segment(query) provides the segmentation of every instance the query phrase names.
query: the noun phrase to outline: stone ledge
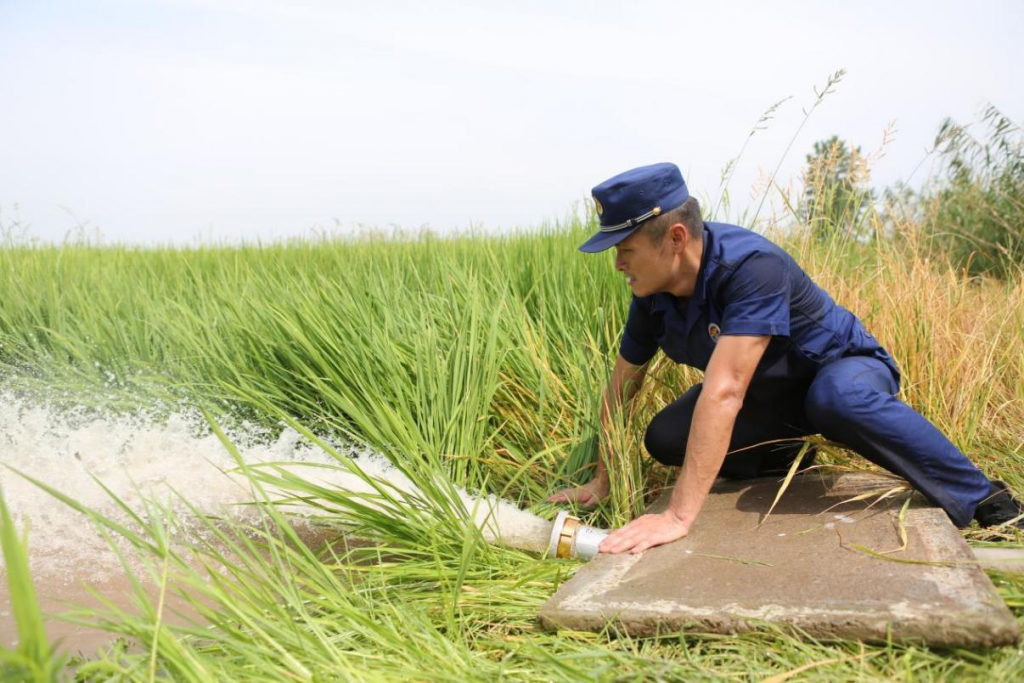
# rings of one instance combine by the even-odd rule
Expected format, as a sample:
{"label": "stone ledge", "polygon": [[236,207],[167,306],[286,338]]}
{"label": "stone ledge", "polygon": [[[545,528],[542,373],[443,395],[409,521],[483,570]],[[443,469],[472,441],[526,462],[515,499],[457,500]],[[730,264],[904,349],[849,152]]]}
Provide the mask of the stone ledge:
{"label": "stone ledge", "polygon": [[[539,619],[543,627],[599,631],[606,628],[634,635],[654,635],[684,631],[723,634],[741,633],[771,625],[817,637],[872,641],[921,642],[940,647],[988,647],[1017,643],[1019,626],[948,516],[915,493],[905,518],[907,548],[899,549],[898,516],[905,494],[869,506],[868,501],[841,503],[859,493],[892,487],[892,479],[866,474],[846,474],[836,477],[811,474],[796,477],[766,523],[758,527],[781,485],[777,478],[717,483],[690,536],[639,555],[601,555],[575,573],[540,610]],[[670,496],[667,490],[648,510],[663,511]],[[857,549],[858,545],[899,561],[888,561]]]}

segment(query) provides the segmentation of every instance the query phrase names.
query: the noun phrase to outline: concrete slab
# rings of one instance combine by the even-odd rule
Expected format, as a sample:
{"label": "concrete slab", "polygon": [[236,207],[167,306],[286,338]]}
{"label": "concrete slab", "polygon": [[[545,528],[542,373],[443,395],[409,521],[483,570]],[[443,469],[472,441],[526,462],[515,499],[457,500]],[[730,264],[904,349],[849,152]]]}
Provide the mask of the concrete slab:
{"label": "concrete slab", "polygon": [[972,548],[973,554],[983,568],[1007,572],[1019,573],[1024,572],[1024,549],[1018,548]]}
{"label": "concrete slab", "polygon": [[[766,522],[758,527],[780,487],[778,478],[717,483],[689,537],[636,555],[600,555],[579,570],[539,611],[542,627],[597,631],[606,628],[639,636],[686,631],[727,634],[745,632],[770,623],[818,637],[874,641],[921,642],[944,647],[997,646],[1018,642],[1018,625],[957,530],[942,511],[915,494],[905,517],[906,549],[891,553],[900,546],[898,515],[906,494],[868,507],[867,501],[840,503],[860,493],[892,487],[892,480],[872,475],[847,474],[836,477],[813,474],[797,477]],[[666,492],[648,511],[663,511],[670,492]],[[870,554],[854,546],[882,553],[893,562]]]}

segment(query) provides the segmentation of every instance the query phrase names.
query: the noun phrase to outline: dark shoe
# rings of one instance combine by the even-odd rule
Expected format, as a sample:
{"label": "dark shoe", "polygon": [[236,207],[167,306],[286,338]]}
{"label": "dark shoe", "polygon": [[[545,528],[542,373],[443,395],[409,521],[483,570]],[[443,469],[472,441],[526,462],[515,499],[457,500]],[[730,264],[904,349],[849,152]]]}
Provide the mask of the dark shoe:
{"label": "dark shoe", "polygon": [[978,521],[979,525],[986,528],[1003,525],[1012,522],[1007,528],[1024,529],[1024,505],[1020,501],[1013,497],[1007,485],[1001,481],[992,481],[990,493],[978,506],[974,514],[974,519]]}

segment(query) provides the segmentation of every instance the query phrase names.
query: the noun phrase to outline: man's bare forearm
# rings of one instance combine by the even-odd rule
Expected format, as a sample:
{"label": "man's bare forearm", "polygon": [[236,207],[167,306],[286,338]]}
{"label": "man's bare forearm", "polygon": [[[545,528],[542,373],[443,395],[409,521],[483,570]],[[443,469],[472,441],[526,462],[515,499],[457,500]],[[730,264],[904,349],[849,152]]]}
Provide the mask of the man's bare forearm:
{"label": "man's bare forearm", "polygon": [[704,503],[725,458],[735,423],[752,376],[770,340],[769,336],[723,336],[719,341],[706,370],[702,389],[692,417],[683,468],[673,491],[669,507],[664,513],[644,514],[611,534],[601,543],[600,552],[615,553],[629,551],[636,554],[651,547],[675,541],[688,535]]}
{"label": "man's bare forearm", "polygon": [[743,401],[733,396],[717,396],[703,391],[695,406],[686,453],[682,469],[671,498],[669,509],[688,529],[692,525],[700,511],[720,470],[727,452],[736,417]]}

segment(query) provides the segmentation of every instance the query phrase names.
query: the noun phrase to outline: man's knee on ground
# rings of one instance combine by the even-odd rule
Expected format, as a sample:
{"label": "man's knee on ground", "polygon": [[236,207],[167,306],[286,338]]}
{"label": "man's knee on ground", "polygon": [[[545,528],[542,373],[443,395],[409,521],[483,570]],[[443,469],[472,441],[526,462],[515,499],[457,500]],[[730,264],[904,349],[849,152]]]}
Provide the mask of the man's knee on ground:
{"label": "man's knee on ground", "polygon": [[681,465],[685,454],[685,446],[687,439],[687,433],[680,437],[678,425],[673,425],[659,413],[649,424],[645,434],[644,443],[649,454],[656,460],[664,465],[675,466]]}

